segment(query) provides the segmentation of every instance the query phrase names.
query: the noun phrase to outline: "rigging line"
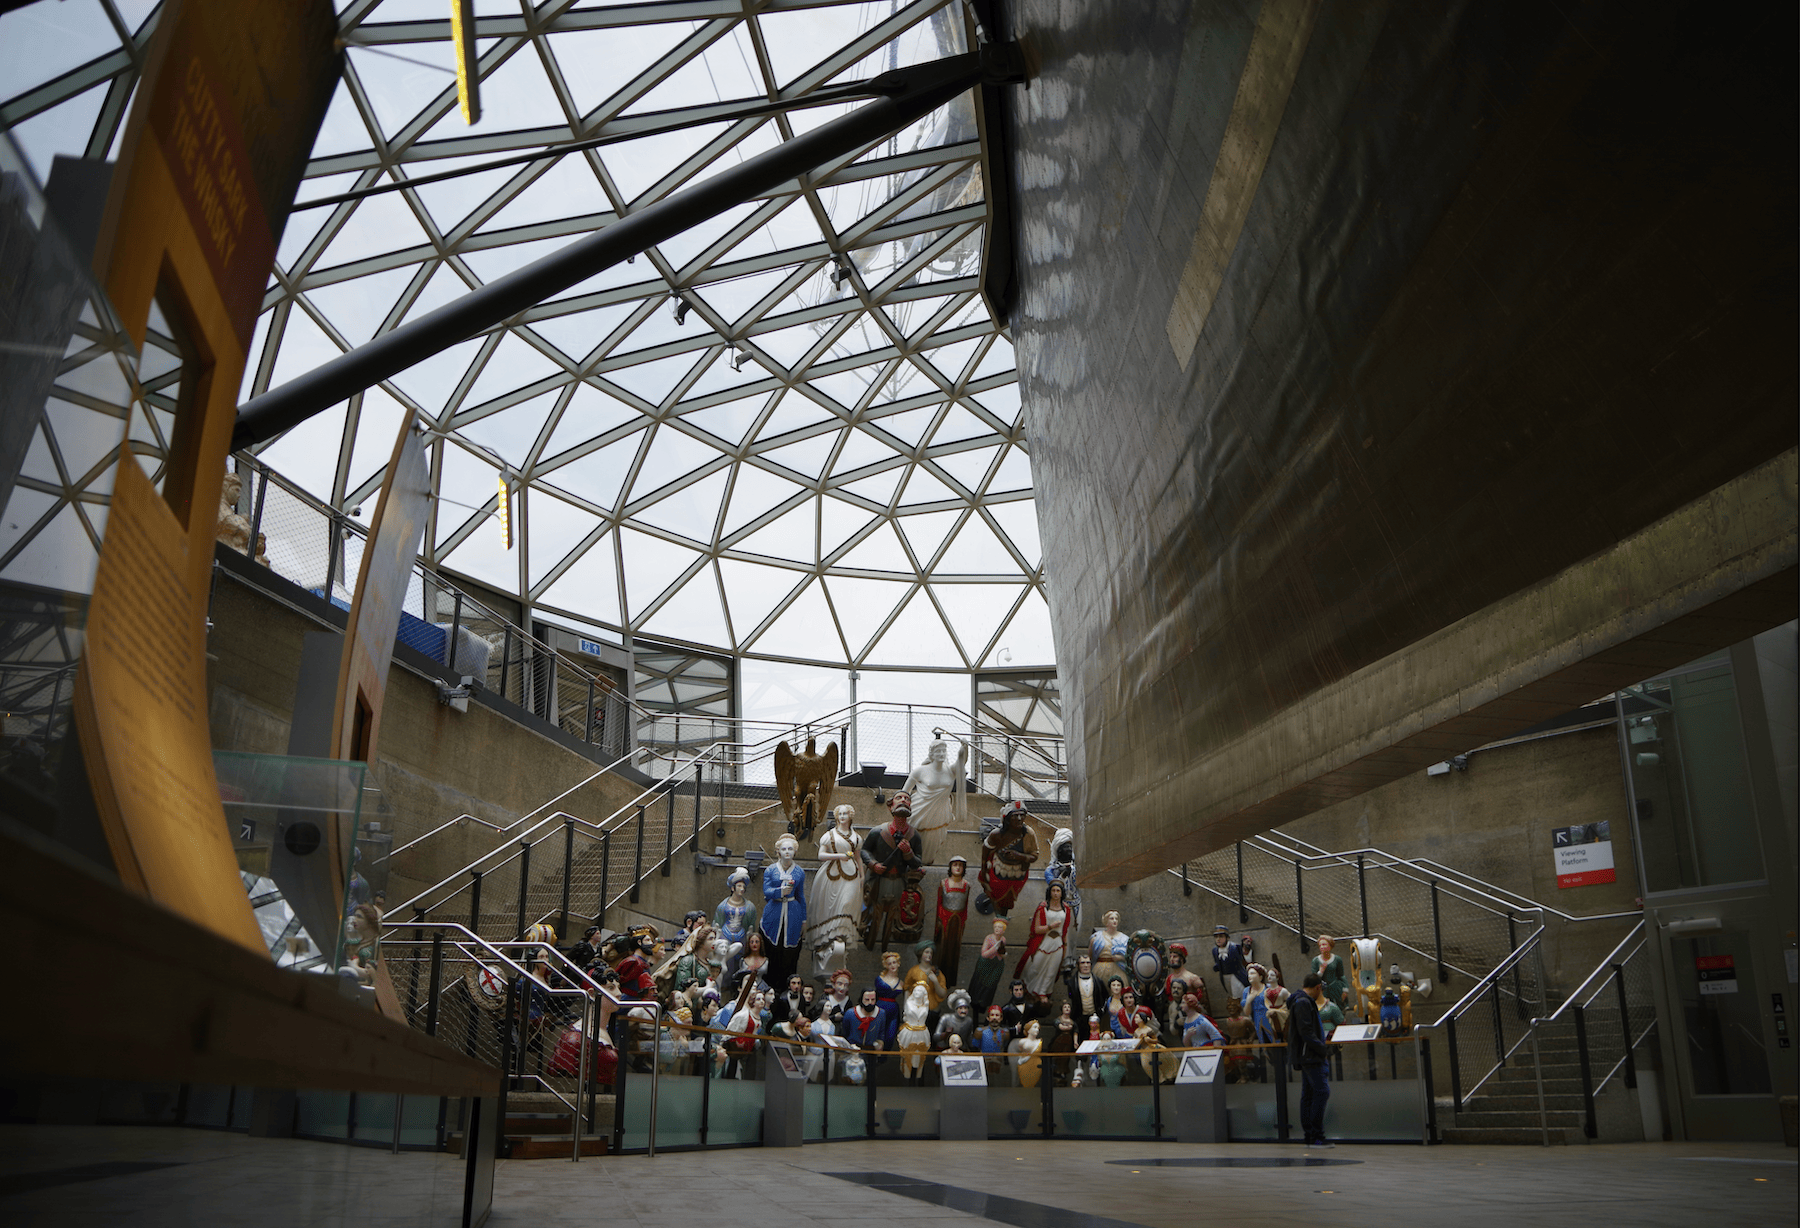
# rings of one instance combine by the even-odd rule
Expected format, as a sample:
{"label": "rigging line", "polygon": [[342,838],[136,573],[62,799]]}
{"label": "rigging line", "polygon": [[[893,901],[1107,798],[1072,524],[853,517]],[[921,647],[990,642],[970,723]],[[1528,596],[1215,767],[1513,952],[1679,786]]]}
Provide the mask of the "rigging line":
{"label": "rigging line", "polygon": [[357,44],[345,44],[346,48],[352,47],[356,50],[362,51],[454,76],[454,69],[405,56],[376,47]]}
{"label": "rigging line", "polygon": [[468,175],[560,157],[571,153],[712,124],[779,114],[789,111],[853,100],[880,96],[883,92],[865,81],[827,91],[821,90],[797,100],[769,103],[677,122],[660,127],[558,144],[538,151],[492,162],[421,177],[398,180],[336,195],[318,198],[294,204],[292,212],[357,201],[368,197],[409,188],[425,186]]}

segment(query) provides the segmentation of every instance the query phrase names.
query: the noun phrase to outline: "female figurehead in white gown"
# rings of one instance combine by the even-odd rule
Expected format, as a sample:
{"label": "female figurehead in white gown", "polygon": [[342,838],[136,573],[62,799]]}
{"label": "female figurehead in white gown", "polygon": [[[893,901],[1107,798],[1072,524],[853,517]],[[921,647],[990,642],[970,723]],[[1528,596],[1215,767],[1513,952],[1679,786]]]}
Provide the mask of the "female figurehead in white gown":
{"label": "female figurehead in white gown", "polygon": [[968,756],[968,747],[959,741],[957,755],[953,764],[949,757],[949,742],[940,735],[929,747],[926,761],[913,769],[902,789],[911,797],[911,823],[921,833],[924,856],[927,864],[941,847],[949,828],[967,826],[965,785]]}

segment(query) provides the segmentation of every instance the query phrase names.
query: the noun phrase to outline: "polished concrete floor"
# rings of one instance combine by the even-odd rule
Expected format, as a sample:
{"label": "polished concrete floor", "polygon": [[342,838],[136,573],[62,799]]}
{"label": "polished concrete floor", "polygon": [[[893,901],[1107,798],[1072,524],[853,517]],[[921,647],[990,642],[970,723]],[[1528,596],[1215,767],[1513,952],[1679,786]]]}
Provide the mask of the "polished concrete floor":
{"label": "polished concrete floor", "polygon": [[[1793,1149],[1762,1145],[1651,1144],[1560,1147],[1341,1146],[1316,1153],[1293,1146],[1038,1142],[1030,1143],[841,1143],[796,1149],[678,1153],[573,1164],[502,1165],[497,1176],[493,1224],[589,1223],[595,1205],[609,1206],[608,1225],[671,1228],[773,1215],[794,1228],[935,1221],[1100,1228],[1123,1223],[1156,1227],[1196,1224],[1236,1202],[1259,1224],[1295,1223],[1326,1216],[1336,1223],[1369,1225],[1433,1220],[1460,1228],[1476,1225],[1593,1228],[1598,1224],[1692,1228],[1727,1209],[1736,1223],[1795,1223],[1799,1173]],[[946,1186],[1001,1203],[982,1214],[891,1192],[894,1177]],[[852,1184],[833,1173],[888,1174],[889,1190]],[[1233,1167],[1174,1167],[1176,1159],[1224,1159]],[[1272,1158],[1303,1162],[1291,1167],[1239,1167],[1244,1161]]]}
{"label": "polished concrete floor", "polygon": [[[1200,1209],[1242,1204],[1264,1223],[1323,1217],[1357,1225],[1432,1219],[1462,1228],[1480,1225],[1592,1228],[1597,1224],[1693,1227],[1727,1212],[1735,1223],[1792,1224],[1800,1201],[1800,1169],[1791,1148],[1743,1144],[1645,1144],[1555,1148],[1350,1146],[1319,1152],[1269,1144],[1035,1143],[854,1142],[779,1150],[752,1149],[599,1159],[507,1162],[497,1166],[492,1224],[507,1225],[607,1224],[609,1228],[679,1228],[776,1216],[791,1228],[889,1221],[909,1225],[948,1221],[1032,1228],[1109,1228],[1193,1224]],[[456,1158],[181,1129],[0,1127],[0,1225],[28,1225],[367,1225],[378,1228],[457,1222],[463,1169]]]}

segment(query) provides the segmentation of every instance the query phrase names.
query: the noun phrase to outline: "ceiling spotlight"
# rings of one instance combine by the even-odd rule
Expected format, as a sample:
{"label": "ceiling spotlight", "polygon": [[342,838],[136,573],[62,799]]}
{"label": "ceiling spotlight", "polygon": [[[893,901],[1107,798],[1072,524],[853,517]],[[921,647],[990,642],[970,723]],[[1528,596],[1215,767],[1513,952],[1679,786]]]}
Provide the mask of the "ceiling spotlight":
{"label": "ceiling spotlight", "polygon": [[734,345],[730,365],[734,371],[741,371],[743,366],[750,356],[749,351],[741,349]]}
{"label": "ceiling spotlight", "polygon": [[685,298],[675,296],[674,319],[678,326],[684,324],[686,316],[690,309],[690,305]]}
{"label": "ceiling spotlight", "polygon": [[840,287],[842,283],[850,277],[853,270],[848,257],[842,253],[838,253],[833,257],[835,265],[830,275],[831,282],[834,290]]}

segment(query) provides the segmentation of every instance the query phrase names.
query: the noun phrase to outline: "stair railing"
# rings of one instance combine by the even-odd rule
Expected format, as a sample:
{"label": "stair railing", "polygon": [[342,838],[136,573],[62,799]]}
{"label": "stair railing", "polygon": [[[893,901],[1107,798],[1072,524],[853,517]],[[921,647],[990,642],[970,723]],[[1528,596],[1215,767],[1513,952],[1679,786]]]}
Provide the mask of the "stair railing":
{"label": "stair railing", "polygon": [[[1584,1135],[1591,1140],[1598,1137],[1595,1098],[1613,1077],[1623,1071],[1625,1088],[1637,1088],[1635,1049],[1655,1028],[1654,1007],[1641,1008],[1639,1018],[1649,1019],[1641,1031],[1633,1032],[1630,997],[1626,981],[1628,965],[1647,949],[1647,923],[1641,919],[1550,1016],[1530,1021],[1535,1053],[1536,1035],[1543,1029],[1553,1026],[1567,1013],[1574,1022],[1584,1109]],[[1589,1011],[1610,989],[1619,1013],[1620,1056],[1597,1082],[1593,1075],[1595,1050],[1603,1050],[1588,1025]],[[1544,1143],[1549,1145],[1547,1107],[1540,1064],[1537,1081],[1538,1114]]]}
{"label": "stair railing", "polygon": [[[1536,1031],[1528,1028],[1509,1044],[1506,1036],[1503,998],[1513,997],[1516,1014],[1533,1000],[1541,1003],[1544,984],[1541,946],[1547,928],[1541,923],[1521,943],[1435,1021],[1415,1025],[1415,1035],[1434,1030],[1443,1031],[1446,1042],[1455,1111],[1461,1114],[1464,1103],[1503,1068],[1526,1043],[1536,1043]],[[1492,1013],[1493,1060],[1465,1090],[1462,1062],[1470,1047],[1470,1029],[1478,1026],[1485,1042],[1486,1020],[1478,1022],[1473,1014],[1485,1000]],[[1527,971],[1531,973],[1531,989],[1527,990],[1520,973]],[[1458,1023],[1463,1023],[1460,1047]]]}

